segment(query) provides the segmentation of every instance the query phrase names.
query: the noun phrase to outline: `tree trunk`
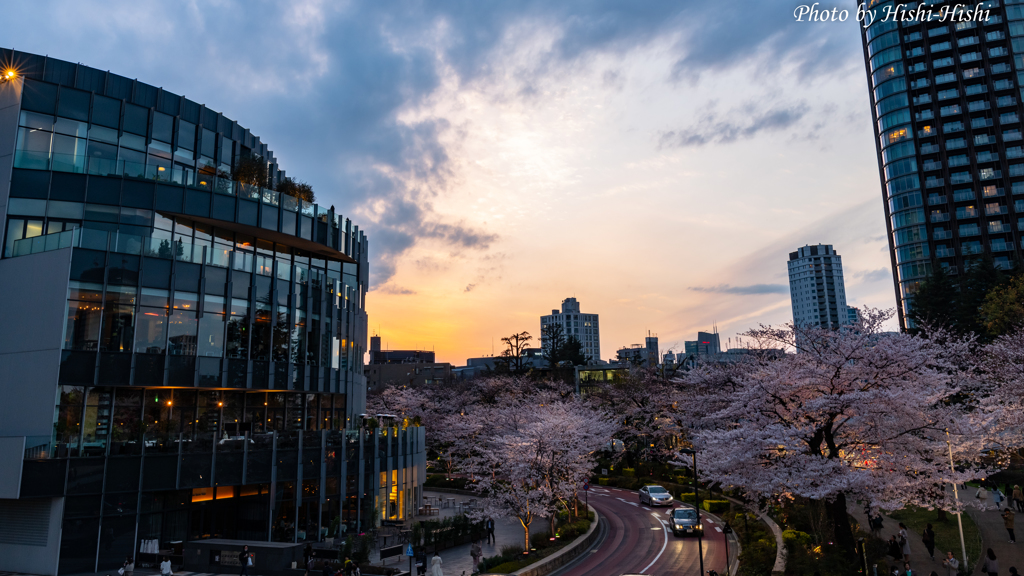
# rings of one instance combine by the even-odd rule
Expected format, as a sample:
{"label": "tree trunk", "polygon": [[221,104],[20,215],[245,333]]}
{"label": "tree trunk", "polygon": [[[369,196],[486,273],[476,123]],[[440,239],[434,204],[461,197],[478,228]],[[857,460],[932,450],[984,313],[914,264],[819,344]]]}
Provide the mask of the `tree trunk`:
{"label": "tree trunk", "polygon": [[947,522],[947,519],[948,520],[946,511],[941,508],[937,510],[937,521],[942,522]]}
{"label": "tree trunk", "polygon": [[847,510],[845,494],[841,493],[834,500],[825,502],[826,509],[828,517],[832,521],[835,538],[835,543],[852,558],[856,555],[855,541]]}

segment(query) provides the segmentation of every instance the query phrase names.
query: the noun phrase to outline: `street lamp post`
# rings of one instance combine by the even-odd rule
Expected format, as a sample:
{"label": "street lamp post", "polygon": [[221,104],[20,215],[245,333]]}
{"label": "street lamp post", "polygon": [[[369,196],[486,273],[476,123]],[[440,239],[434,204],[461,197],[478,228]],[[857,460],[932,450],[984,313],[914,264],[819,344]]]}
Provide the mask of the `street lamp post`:
{"label": "street lamp post", "polygon": [[[968,558],[966,550],[964,535],[962,525],[962,521],[961,512],[959,508],[959,498],[955,478],[951,478],[951,482],[953,486],[954,496],[957,503],[957,516],[960,540],[962,549],[964,571],[966,570],[968,565]],[[955,471],[949,433],[947,428],[946,430],[947,440],[947,446],[949,455],[951,471],[951,476],[955,475]]]}
{"label": "street lamp post", "polygon": [[[697,533],[698,545],[698,554],[700,570],[700,576],[704,576],[703,553],[702,544],[703,526],[700,513],[699,486],[697,472],[696,451],[691,449],[684,448],[679,451],[684,454],[688,454],[692,456],[693,466],[694,489],[695,501],[695,506],[697,513],[697,525],[699,529]],[[727,572],[728,570],[728,557],[726,558]]]}

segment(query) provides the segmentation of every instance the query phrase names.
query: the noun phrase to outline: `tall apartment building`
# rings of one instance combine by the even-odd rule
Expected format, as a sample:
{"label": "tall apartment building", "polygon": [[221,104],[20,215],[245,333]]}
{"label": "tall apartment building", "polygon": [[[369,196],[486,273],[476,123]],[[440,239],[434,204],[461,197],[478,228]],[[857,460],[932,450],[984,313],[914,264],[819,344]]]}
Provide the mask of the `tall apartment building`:
{"label": "tall apartment building", "polygon": [[794,323],[798,326],[815,326],[835,328],[849,323],[849,313],[846,300],[841,258],[834,250],[832,245],[803,246],[789,255],[788,267]]}
{"label": "tall apartment building", "polygon": [[595,361],[600,359],[599,315],[582,313],[577,299],[573,297],[563,300],[560,310],[552,310],[552,314],[542,316],[540,320],[541,334],[541,348],[547,348],[545,328],[550,325],[559,325],[563,327],[563,332],[566,337],[571,336],[577,338],[582,344],[583,354]]}
{"label": "tall apartment building", "polygon": [[697,340],[684,342],[684,350],[686,356],[701,355],[713,355],[721,353],[720,338],[716,328],[714,332],[698,332]]}
{"label": "tall apartment building", "polygon": [[876,16],[872,24],[861,32],[871,101],[878,160],[899,317],[904,328],[916,288],[935,266],[942,266],[950,275],[962,274],[973,260],[989,254],[998,266],[1008,269],[1021,255],[1024,224],[1024,137],[1021,130],[1022,100],[1020,89],[1024,67],[1024,6],[1017,0],[955,3],[930,0],[920,2],[922,10],[932,10],[932,19],[903,21],[886,17],[885,9],[893,10],[893,1],[871,0],[868,4]]}
{"label": "tall apartment building", "polygon": [[[11,73],[0,86],[0,224],[5,235],[0,275],[0,570],[43,575],[112,572],[129,556],[150,564],[167,554],[177,568],[194,540],[214,538],[295,543],[363,531],[385,520],[408,520],[417,509],[426,472],[423,428],[364,421],[366,380],[362,369],[367,333],[368,240],[356,225],[332,209],[264,188],[280,176],[268,144],[223,114],[165,90],[103,70],[32,54],[0,49],[0,59]],[[267,183],[241,183],[230,178],[239,161],[255,155],[269,163]]]}

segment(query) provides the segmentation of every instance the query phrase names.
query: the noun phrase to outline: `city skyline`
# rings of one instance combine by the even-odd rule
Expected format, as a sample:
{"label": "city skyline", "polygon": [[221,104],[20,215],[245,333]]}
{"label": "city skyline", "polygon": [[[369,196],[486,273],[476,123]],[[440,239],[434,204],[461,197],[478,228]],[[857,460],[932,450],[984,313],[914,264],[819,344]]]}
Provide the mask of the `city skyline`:
{"label": "city skyline", "polygon": [[[593,12],[579,4],[557,7],[496,5],[473,12],[442,6],[396,18],[366,6],[337,9],[314,3],[243,8],[238,3],[178,11],[162,6],[115,5],[108,9],[68,4],[13,7],[3,28],[10,45],[157,83],[217,109],[231,110],[237,120],[281,150],[278,160],[288,175],[311,183],[323,203],[359,219],[370,240],[369,321],[393,347],[436,349],[439,361],[456,362],[490,353],[492,340],[535,327],[537,317],[571,294],[602,315],[604,360],[649,330],[660,335],[663,349],[681,349],[686,339],[717,322],[723,341],[761,323],[781,324],[790,320],[785,260],[793,245],[827,243],[843,253],[851,306],[894,307],[859,33],[855,23],[794,23],[790,6],[775,2],[680,9],[666,2],[639,13]],[[164,21],[176,34],[139,34],[133,22]],[[208,32],[216,21],[249,22],[221,35]],[[85,30],[103,30],[103,42],[85,42]],[[229,50],[240,42],[253,50]]]}

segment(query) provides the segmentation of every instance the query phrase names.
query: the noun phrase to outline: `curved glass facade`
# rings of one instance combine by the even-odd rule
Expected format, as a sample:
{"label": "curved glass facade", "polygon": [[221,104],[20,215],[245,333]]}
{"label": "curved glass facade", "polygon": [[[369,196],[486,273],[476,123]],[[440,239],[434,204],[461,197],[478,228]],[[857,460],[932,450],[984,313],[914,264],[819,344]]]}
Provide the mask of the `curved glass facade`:
{"label": "curved glass facade", "polygon": [[870,93],[899,313],[903,327],[918,284],[938,265],[951,274],[959,274],[982,254],[990,254],[998,267],[1011,268],[1022,254],[1021,234],[1024,230],[1024,202],[1013,197],[1024,194],[1024,151],[1021,144],[1021,97],[1019,72],[1024,70],[1024,7],[1017,0],[958,3],[928,0],[917,3],[924,11],[932,10],[933,18],[922,21],[882,21],[894,4],[893,0],[869,2],[875,17],[871,26],[861,31]]}
{"label": "curved glass facade", "polygon": [[[60,574],[117,568],[126,555],[138,556],[141,563],[174,550],[168,543],[215,537],[292,542],[333,537],[345,529],[360,530],[377,519],[403,520],[414,511],[424,477],[423,434],[418,427],[364,428],[367,267],[368,240],[358,228],[333,210],[272,190],[284,176],[267,145],[226,116],[161,89],[106,72],[39,56],[0,50],[0,61],[19,72],[16,80],[0,86],[10,130],[6,179],[0,283],[6,290],[38,293],[25,311],[7,310],[5,318],[48,318],[41,330],[59,350],[44,363],[11,344],[0,344],[3,358],[40,362],[39,376],[6,379],[3,386],[52,387],[51,424],[20,432],[26,443],[19,498],[61,502],[63,537],[58,539]],[[255,157],[267,163],[266,182],[242,183],[232,172]],[[40,411],[27,397],[15,398],[8,410]]]}

